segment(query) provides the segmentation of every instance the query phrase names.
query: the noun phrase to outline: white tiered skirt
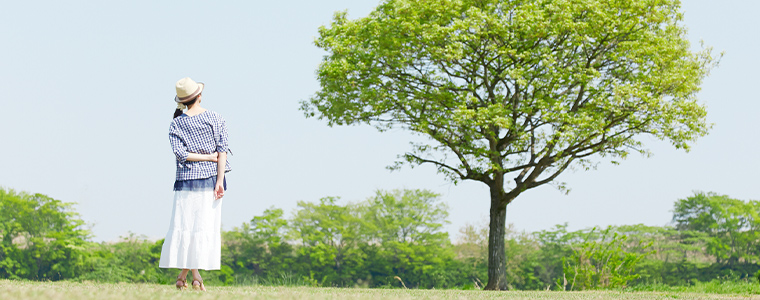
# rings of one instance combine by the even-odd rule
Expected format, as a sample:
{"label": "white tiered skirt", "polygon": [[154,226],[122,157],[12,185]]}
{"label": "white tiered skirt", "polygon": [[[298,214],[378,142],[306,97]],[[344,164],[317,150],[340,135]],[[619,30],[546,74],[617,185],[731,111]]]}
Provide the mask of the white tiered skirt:
{"label": "white tiered skirt", "polygon": [[213,188],[199,190],[181,190],[175,191],[174,200],[174,205],[169,229],[164,242],[159,263],[160,268],[219,270],[221,263],[221,217],[222,199],[215,200]]}

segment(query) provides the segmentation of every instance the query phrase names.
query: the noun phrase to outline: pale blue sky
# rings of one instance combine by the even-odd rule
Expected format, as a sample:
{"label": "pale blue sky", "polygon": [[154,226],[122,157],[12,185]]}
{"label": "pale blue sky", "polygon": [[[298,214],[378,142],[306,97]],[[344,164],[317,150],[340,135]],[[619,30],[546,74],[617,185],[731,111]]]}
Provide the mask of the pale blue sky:
{"label": "pale blue sky", "polygon": [[[68,202],[78,202],[76,209],[93,228],[96,240],[112,240],[131,231],[156,239],[165,236],[171,211],[174,159],[166,136],[174,106],[174,81],[186,76],[206,83],[203,106],[223,114],[229,127],[232,171],[228,177],[229,189],[224,200],[223,221],[225,230],[242,224],[272,205],[284,209],[289,215],[299,200],[314,201],[325,196],[340,196],[347,201],[359,201],[372,195],[376,189],[425,188],[440,193],[451,209],[449,231],[454,237],[461,225],[483,221],[489,209],[487,186],[473,181],[451,186],[430,166],[391,172],[383,168],[408,149],[409,134],[402,131],[379,133],[369,126],[328,128],[321,120],[305,119],[298,109],[300,100],[306,99],[319,88],[314,74],[323,54],[313,43],[318,26],[328,24],[334,11],[347,9],[351,18],[363,17],[379,3],[375,0],[313,1],[5,1],[0,14],[0,186],[44,194]],[[757,1],[687,1],[683,3],[690,39],[697,48],[701,39],[726,55],[720,65],[705,81],[700,98],[709,108],[708,120],[716,124],[710,135],[699,140],[689,154],[650,138],[644,139],[654,153],[652,158],[632,157],[618,166],[603,163],[593,172],[567,172],[560,177],[573,190],[566,196],[549,185],[523,193],[509,208],[507,219],[519,229],[535,232],[567,221],[573,230],[592,226],[629,224],[666,225],[670,220],[673,201],[689,196],[694,190],[712,191],[743,199],[760,199],[757,171],[760,167],[758,134],[755,129],[760,102],[757,95],[760,40]]]}

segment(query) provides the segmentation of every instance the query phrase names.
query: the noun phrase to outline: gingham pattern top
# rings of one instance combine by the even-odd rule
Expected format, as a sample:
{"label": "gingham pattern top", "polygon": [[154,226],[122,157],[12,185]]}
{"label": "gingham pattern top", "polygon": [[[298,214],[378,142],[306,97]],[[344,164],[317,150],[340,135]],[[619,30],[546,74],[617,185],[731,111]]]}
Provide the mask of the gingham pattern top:
{"label": "gingham pattern top", "polygon": [[[173,119],[170,127],[169,136],[171,146],[176,157],[176,180],[202,179],[217,175],[217,163],[210,161],[187,161],[188,153],[204,154],[228,152],[228,138],[225,120],[218,113],[208,110],[194,116],[182,115]],[[231,168],[228,160],[225,168],[225,172],[229,172]]]}

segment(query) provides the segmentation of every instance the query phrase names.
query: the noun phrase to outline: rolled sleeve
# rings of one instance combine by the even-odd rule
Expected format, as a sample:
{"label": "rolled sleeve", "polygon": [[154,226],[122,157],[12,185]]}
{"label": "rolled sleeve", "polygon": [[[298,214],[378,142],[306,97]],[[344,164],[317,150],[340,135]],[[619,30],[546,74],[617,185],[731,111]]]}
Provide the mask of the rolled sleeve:
{"label": "rolled sleeve", "polygon": [[180,133],[176,125],[173,121],[170,128],[169,137],[170,143],[174,154],[178,162],[184,166],[187,161],[188,153],[186,146],[178,134]]}
{"label": "rolled sleeve", "polygon": [[218,137],[216,143],[216,152],[218,153],[227,152],[229,151],[228,144],[228,134],[227,132],[226,121],[222,118],[220,116],[219,121],[217,127]]}

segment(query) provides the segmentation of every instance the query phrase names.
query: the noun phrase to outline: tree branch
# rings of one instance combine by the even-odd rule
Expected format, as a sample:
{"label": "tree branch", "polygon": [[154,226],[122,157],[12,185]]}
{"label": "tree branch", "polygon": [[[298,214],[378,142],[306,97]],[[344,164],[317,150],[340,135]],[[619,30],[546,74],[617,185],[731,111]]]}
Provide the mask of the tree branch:
{"label": "tree branch", "polygon": [[471,179],[467,176],[457,169],[446,164],[441,162],[435,161],[434,160],[424,159],[420,157],[410,153],[409,153],[404,154],[418,161],[424,163],[430,163],[435,165],[439,167],[440,168],[444,168],[449,170],[457,174],[460,178],[464,180],[467,179]]}

